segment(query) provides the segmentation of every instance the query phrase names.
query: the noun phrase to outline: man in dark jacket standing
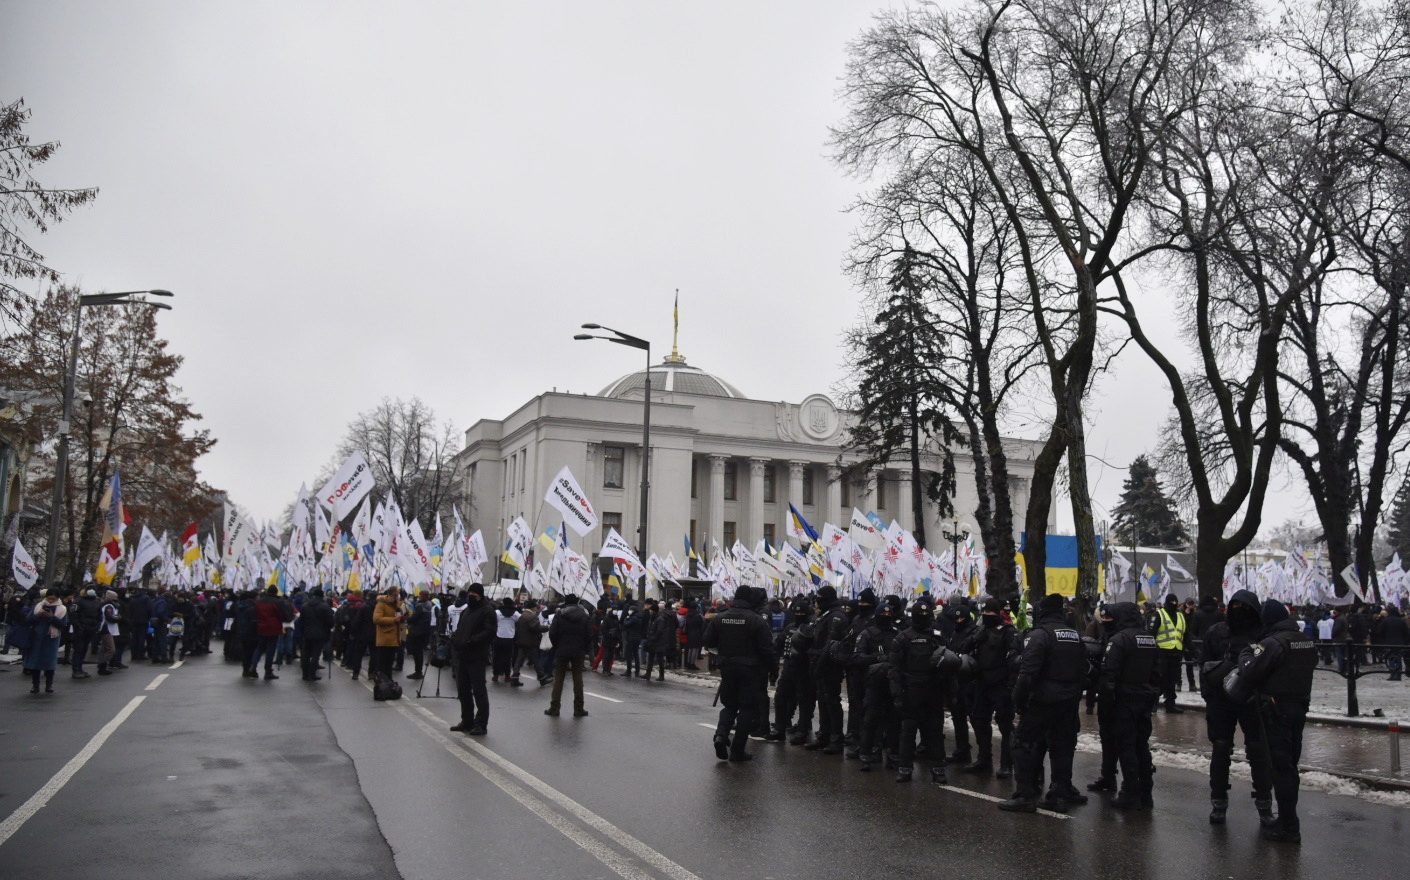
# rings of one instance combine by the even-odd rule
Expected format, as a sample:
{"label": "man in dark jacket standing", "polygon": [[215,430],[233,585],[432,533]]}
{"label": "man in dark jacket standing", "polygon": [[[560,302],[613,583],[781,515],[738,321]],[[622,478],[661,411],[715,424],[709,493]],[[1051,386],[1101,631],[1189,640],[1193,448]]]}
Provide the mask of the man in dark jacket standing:
{"label": "man in dark jacket standing", "polygon": [[1071,804],[1085,803],[1088,798],[1077,791],[1070,780],[1080,723],[1078,708],[1085,687],[1088,665],[1085,647],[1078,632],[1068,625],[1062,596],[1050,593],[1039,602],[1037,625],[1029,633],[1023,647],[1012,701],[1019,718],[1014,734],[1015,795],[998,806],[1005,811],[1036,812],[1044,752],[1048,754],[1051,766],[1051,784],[1042,806],[1062,812]]}
{"label": "man in dark jacket standing", "polygon": [[334,612],[324,599],[324,592],[322,586],[315,586],[304,603],[300,617],[302,634],[301,662],[304,681],[319,681],[322,677],[317,672],[324,647],[331,636],[334,623]]}
{"label": "man in dark jacket standing", "polygon": [[147,589],[137,589],[129,599],[125,614],[129,621],[131,645],[131,655],[134,662],[148,659],[148,631],[152,609],[152,601]]}
{"label": "man in dark jacket standing", "polygon": [[1120,602],[1106,609],[1115,631],[1109,638],[1103,655],[1098,690],[1100,708],[1107,723],[1102,734],[1111,736],[1113,749],[1121,769],[1121,790],[1111,803],[1119,809],[1136,809],[1152,806],[1153,768],[1149,739],[1152,731],[1151,711],[1160,692],[1159,655],[1154,636],[1146,631],[1142,617],[1134,602]]}
{"label": "man in dark jacket standing", "polygon": [[1316,642],[1301,631],[1283,604],[1270,598],[1262,605],[1260,618],[1264,626],[1264,638],[1244,649],[1239,658],[1238,673],[1234,682],[1226,680],[1230,698],[1237,703],[1248,700],[1251,693],[1259,708],[1270,758],[1273,789],[1278,808],[1277,823],[1264,825],[1262,831],[1266,839],[1300,844],[1300,824],[1296,812],[1300,782],[1298,766],[1302,748],[1302,738],[1318,656]]}
{"label": "man in dark jacket standing", "polygon": [[1261,822],[1273,824],[1271,771],[1257,707],[1250,703],[1237,704],[1224,692],[1223,679],[1234,667],[1243,650],[1259,639],[1262,629],[1259,613],[1260,604],[1256,594],[1248,590],[1239,590],[1229,600],[1227,618],[1207,628],[1201,643],[1201,691],[1206,703],[1206,727],[1212,750],[1210,761],[1211,824],[1224,824],[1226,816],[1235,730],[1242,729],[1246,754],[1250,767],[1254,800]]}
{"label": "man in dark jacket standing", "polygon": [[646,599],[649,618],[646,633],[646,647],[648,658],[645,679],[650,680],[653,664],[659,664],[659,674],[658,681],[664,681],[664,673],[668,657],[677,641],[678,626],[675,613],[669,609],[660,610],[655,599]]}
{"label": "man in dark jacket standing", "polygon": [[101,604],[94,589],[87,589],[77,600],[73,609],[73,634],[72,677],[77,680],[92,677],[82,669],[90,646],[96,643],[102,618]]}
{"label": "man in dark jacket standing", "polygon": [[574,717],[584,717],[589,714],[584,705],[583,675],[585,659],[592,637],[592,622],[588,614],[579,603],[579,597],[571,594],[564,597],[562,606],[550,625],[549,638],[555,650],[554,677],[549,707],[544,714],[555,717],[559,715],[564,679],[570,670],[573,678],[574,698]]}
{"label": "man in dark jacket standing", "polygon": [[719,694],[722,705],[713,741],[717,759],[739,762],[752,760],[752,755],[746,752],[748,736],[760,724],[758,714],[762,696],[765,692],[767,671],[772,665],[772,631],[770,625],[753,610],[754,591],[752,587],[741,585],[736,590],[732,607],[712,618],[702,635],[702,647],[716,652],[721,678]]}
{"label": "man in dark jacket standing", "polygon": [[489,709],[486,675],[490,649],[497,630],[494,608],[484,600],[482,584],[474,583],[467,588],[466,607],[461,613],[451,639],[456,659],[456,673],[458,696],[461,707],[461,721],[449,729],[477,736],[487,733]]}
{"label": "man in dark jacket standing", "polygon": [[511,679],[511,684],[519,686],[522,667],[527,663],[535,673],[541,687],[548,683],[548,679],[539,668],[539,657],[541,636],[545,628],[540,615],[540,607],[538,601],[531,598],[526,603],[524,609],[515,623],[514,650]]}

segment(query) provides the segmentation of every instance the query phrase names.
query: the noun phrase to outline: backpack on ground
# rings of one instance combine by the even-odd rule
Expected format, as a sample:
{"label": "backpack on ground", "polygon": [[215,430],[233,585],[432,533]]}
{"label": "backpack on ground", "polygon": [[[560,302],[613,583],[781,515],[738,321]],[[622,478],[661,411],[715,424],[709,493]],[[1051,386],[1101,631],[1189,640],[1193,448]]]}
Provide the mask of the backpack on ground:
{"label": "backpack on ground", "polygon": [[378,677],[373,683],[373,697],[375,701],[390,701],[400,699],[402,695],[402,689],[398,682],[389,678]]}

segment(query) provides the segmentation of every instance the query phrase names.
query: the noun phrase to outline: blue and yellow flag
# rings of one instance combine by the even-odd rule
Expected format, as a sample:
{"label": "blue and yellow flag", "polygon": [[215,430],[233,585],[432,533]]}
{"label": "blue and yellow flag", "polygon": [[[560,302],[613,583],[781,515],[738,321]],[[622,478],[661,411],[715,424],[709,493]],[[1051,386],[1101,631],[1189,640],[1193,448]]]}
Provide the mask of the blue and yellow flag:
{"label": "blue and yellow flag", "polygon": [[[1075,596],[1078,582],[1078,548],[1076,536],[1056,535],[1048,534],[1046,538],[1046,560],[1045,573],[1048,594],[1057,594],[1069,597]],[[1023,587],[1028,587],[1028,570],[1025,558],[1027,538],[1026,532],[1021,535],[1020,551],[1016,558],[1023,571]],[[1101,536],[1097,536],[1098,556],[1098,575],[1100,581],[1101,573],[1102,545]]]}
{"label": "blue and yellow flag", "polygon": [[789,532],[801,541],[817,543],[820,537],[815,529],[803,518],[801,514],[791,502],[789,508]]}

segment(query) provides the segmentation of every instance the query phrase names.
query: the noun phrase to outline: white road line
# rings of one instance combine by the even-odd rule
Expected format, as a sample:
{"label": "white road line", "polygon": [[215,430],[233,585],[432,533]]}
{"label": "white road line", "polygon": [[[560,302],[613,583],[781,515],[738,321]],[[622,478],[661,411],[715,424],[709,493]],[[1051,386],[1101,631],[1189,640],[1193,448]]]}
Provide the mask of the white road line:
{"label": "white road line", "polygon": [[717,725],[708,723],[701,722],[697,725],[712,730],[716,729]]}
{"label": "white road line", "polygon": [[406,706],[396,705],[397,710],[443,746],[455,757],[469,766],[543,820],[626,880],[654,880],[651,875],[636,867],[560,813],[519,786],[505,775],[466,752],[453,741],[408,710]]}
{"label": "white road line", "polygon": [[179,669],[184,664],[184,660],[178,660],[168,668],[172,670]]}
{"label": "white road line", "polygon": [[[470,749],[554,802],[584,823],[590,826],[632,853],[659,872],[675,880],[701,880],[700,877],[570,798],[536,777],[474,740],[463,740],[452,743],[437,731],[420,724],[423,728],[457,751]],[[396,707],[410,718],[412,710],[438,724],[443,723],[441,719],[423,706],[413,705]],[[584,845],[585,849],[597,856],[596,852]],[[494,779],[480,771],[487,778]]]}
{"label": "white road line", "polygon": [[169,673],[164,673],[158,675],[149,685],[145,687],[145,691],[153,691],[163,683],[163,681],[169,677]]}
{"label": "white road line", "polygon": [[[996,803],[1000,803],[1005,799],[987,794],[949,785],[938,786],[945,790],[985,800]],[[1055,818],[1066,820],[1070,820],[1072,817],[1068,815],[1039,808],[1037,813]]]}
{"label": "white road line", "polygon": [[584,691],[584,695],[593,697],[615,703],[623,703],[623,700],[608,697],[594,692]]}
{"label": "white road line", "polygon": [[0,824],[0,845],[4,844],[19,828],[51,799],[96,753],[110,736],[135,710],[147,697],[139,695],[135,697],[85,745],[83,749],[76,755],[38,791]]}

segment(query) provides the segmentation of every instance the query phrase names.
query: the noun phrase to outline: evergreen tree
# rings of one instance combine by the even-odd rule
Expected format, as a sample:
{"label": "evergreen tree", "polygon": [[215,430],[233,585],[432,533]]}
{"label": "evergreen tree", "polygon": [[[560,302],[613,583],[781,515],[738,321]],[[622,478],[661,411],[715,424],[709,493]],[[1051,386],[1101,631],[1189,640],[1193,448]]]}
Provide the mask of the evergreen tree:
{"label": "evergreen tree", "polygon": [[[932,282],[924,273],[920,256],[908,245],[896,259],[888,284],[889,294],[870,327],[856,332],[850,341],[858,372],[855,398],[857,419],[848,436],[847,448],[864,456],[851,467],[862,472],[885,465],[901,454],[909,459],[914,536],[923,548],[926,544],[923,495],[938,503],[941,517],[952,514],[955,477],[952,444],[962,439],[942,401],[935,365],[941,362],[945,343],[925,298]],[[920,456],[926,447],[940,458],[938,471],[924,472]]]}
{"label": "evergreen tree", "polygon": [[1183,546],[1189,544],[1189,536],[1184,525],[1160,486],[1157,471],[1142,454],[1132,462],[1120,502],[1114,510],[1113,539],[1118,545],[1139,545],[1163,547]]}
{"label": "evergreen tree", "polygon": [[1391,551],[1399,554],[1403,564],[1410,565],[1410,477],[1407,477],[1402,483],[1394,498],[1387,517],[1388,533]]}

